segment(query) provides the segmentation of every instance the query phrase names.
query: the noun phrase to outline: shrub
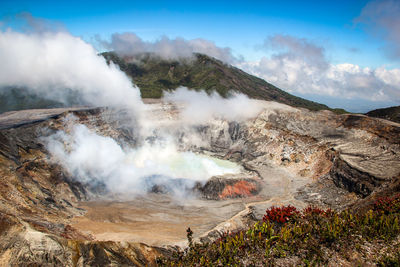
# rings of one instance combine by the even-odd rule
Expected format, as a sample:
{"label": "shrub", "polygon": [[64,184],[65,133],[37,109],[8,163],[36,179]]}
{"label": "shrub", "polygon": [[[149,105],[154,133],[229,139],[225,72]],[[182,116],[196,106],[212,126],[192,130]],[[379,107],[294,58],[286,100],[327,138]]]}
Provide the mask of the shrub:
{"label": "shrub", "polygon": [[373,209],[378,212],[381,213],[387,214],[400,212],[400,193],[397,194],[391,197],[380,197],[375,201]]}
{"label": "shrub", "polygon": [[290,205],[287,206],[277,207],[274,206],[266,210],[266,214],[264,215],[263,220],[264,222],[268,221],[275,222],[283,224],[289,221],[290,219],[299,214],[299,213],[296,208]]}
{"label": "shrub", "polygon": [[302,214],[303,218],[307,217],[318,216],[330,217],[333,215],[333,211],[330,209],[328,209],[324,210],[317,207],[311,206],[309,206],[302,210]]}

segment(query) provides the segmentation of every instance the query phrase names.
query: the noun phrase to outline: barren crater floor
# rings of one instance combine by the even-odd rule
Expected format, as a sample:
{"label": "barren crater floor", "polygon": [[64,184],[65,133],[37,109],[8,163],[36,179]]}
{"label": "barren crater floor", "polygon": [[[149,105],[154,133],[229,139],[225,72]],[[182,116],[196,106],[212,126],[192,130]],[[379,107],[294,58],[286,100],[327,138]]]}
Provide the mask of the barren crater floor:
{"label": "barren crater floor", "polygon": [[88,212],[83,216],[75,217],[72,221],[72,226],[85,233],[91,234],[96,240],[110,241],[108,240],[117,241],[142,242],[151,245],[172,245],[185,242],[186,238],[186,230],[189,225],[196,234],[203,233],[211,229],[221,222],[230,218],[240,211],[244,209],[244,204],[239,200],[222,201],[202,200],[184,200],[185,203],[180,203],[166,196],[160,195],[148,195],[148,196],[128,202],[84,202],[79,205]]}
{"label": "barren crater floor", "polygon": [[295,200],[294,196],[298,189],[311,181],[311,179],[292,175],[280,167],[263,166],[258,168],[262,176],[260,194],[251,197],[215,200],[202,199],[197,197],[178,199],[162,194],[150,193],[130,201],[96,201],[80,202],[79,207],[87,211],[83,216],[75,216],[72,221],[72,226],[82,232],[91,235],[94,239],[102,241],[117,241],[142,242],[151,245],[161,246],[170,245],[186,245],[186,230],[189,226],[193,230],[195,238],[203,236],[214,229],[221,231],[234,230],[243,226],[242,219],[251,212],[248,208],[250,204],[259,218],[267,206],[275,205],[290,204],[300,207],[306,205],[301,201]]}

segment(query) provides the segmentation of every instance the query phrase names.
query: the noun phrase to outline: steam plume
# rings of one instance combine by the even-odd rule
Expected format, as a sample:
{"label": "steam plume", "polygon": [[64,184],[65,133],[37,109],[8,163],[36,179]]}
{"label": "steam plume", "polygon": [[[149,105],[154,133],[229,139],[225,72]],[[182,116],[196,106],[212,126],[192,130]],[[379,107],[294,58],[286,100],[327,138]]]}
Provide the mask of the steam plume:
{"label": "steam plume", "polygon": [[151,191],[154,186],[160,186],[176,196],[185,196],[187,190],[192,188],[196,182],[204,182],[212,176],[239,172],[240,168],[232,163],[224,166],[222,161],[215,160],[189,152],[180,152],[171,140],[158,140],[154,143],[147,142],[138,148],[123,148],[112,138],[99,135],[90,130],[82,124],[76,124],[71,119],[68,128],[68,134],[62,130],[45,139],[53,160],[64,167],[71,175],[83,183],[92,184],[104,184],[108,190],[114,193],[126,193],[133,196]]}
{"label": "steam plume", "polygon": [[0,32],[0,91],[9,86],[26,88],[32,92],[60,102],[65,102],[71,92],[79,98],[83,104],[87,104],[95,106],[108,106],[128,108],[136,112],[142,105],[139,90],[133,86],[129,78],[113,64],[108,65],[103,57],[99,56],[94,48],[80,39],[65,32],[22,33],[9,30]]}
{"label": "steam plume", "polygon": [[181,87],[171,93],[165,93],[165,100],[183,104],[184,107],[181,113],[181,118],[184,123],[191,124],[203,124],[215,119],[221,119],[231,121],[242,121],[256,116],[265,106],[265,102],[248,98],[245,94],[234,93],[230,98],[225,99],[215,92],[214,92],[209,95],[204,91],[200,91],[198,92],[189,90],[185,87]]}

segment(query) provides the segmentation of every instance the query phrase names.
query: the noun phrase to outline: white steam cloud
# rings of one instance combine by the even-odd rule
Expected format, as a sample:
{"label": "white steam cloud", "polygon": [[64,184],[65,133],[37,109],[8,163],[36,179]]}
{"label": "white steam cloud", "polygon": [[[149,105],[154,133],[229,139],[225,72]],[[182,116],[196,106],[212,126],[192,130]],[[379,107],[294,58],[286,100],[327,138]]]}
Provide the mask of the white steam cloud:
{"label": "white steam cloud", "polygon": [[65,32],[21,33],[9,29],[0,32],[0,91],[9,86],[26,88],[32,92],[63,103],[69,93],[74,93],[81,99],[82,103],[97,106],[103,106],[124,107],[136,111],[142,107],[139,90],[133,86],[131,80],[113,64],[108,65],[103,57],[98,55],[96,50],[86,42]]}
{"label": "white steam cloud", "polygon": [[[60,131],[44,139],[46,146],[52,156],[52,160],[64,167],[71,175],[83,183],[94,184],[104,184],[111,193],[124,193],[133,196],[140,195],[152,190],[154,186],[161,187],[175,196],[187,197],[196,182],[203,183],[213,176],[239,173],[242,169],[235,164],[214,158],[208,157],[185,150],[189,147],[205,144],[209,146],[212,136],[203,137],[195,130],[198,125],[208,125],[220,120],[240,121],[255,117],[265,107],[262,101],[252,100],[241,94],[237,94],[226,100],[216,94],[209,96],[204,92],[191,91],[186,88],[180,88],[175,92],[167,94],[164,100],[180,107],[180,117],[167,124],[160,124],[154,117],[151,109],[144,109],[143,117],[147,118],[146,124],[141,126],[141,143],[136,147],[123,147],[112,138],[99,135],[81,124],[77,124],[74,118],[67,118],[65,122],[66,131]],[[180,137],[184,132],[184,140]]]}
{"label": "white steam cloud", "polygon": [[92,131],[82,124],[76,124],[71,120],[72,124],[67,127],[67,132],[60,131],[46,139],[47,147],[51,154],[54,161],[64,167],[74,177],[82,182],[90,184],[104,184],[108,190],[114,193],[128,193],[132,196],[145,193],[152,190],[154,186],[161,186],[164,190],[177,196],[183,196],[198,182],[204,182],[212,176],[240,172],[240,167],[232,163],[210,158],[190,152],[179,152],[172,140],[162,141],[158,140],[154,143],[147,142],[138,148],[123,148],[112,138],[99,135]]}
{"label": "white steam cloud", "polygon": [[189,90],[183,86],[170,93],[165,93],[164,100],[183,104],[183,109],[181,112],[181,120],[187,124],[203,124],[211,121],[217,119],[232,121],[241,121],[255,117],[265,108],[265,101],[250,99],[244,94],[235,93],[229,98],[222,98],[217,92],[212,92],[210,96],[204,91],[198,91]]}

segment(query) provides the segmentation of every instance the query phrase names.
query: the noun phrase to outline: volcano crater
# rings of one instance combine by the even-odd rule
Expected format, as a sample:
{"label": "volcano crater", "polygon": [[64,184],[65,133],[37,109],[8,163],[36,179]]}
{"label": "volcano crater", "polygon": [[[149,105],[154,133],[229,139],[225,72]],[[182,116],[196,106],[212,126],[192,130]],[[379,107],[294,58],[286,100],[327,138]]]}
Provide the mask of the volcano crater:
{"label": "volcano crater", "polygon": [[[398,124],[359,115],[337,115],[327,111],[314,112],[265,101],[265,108],[257,117],[236,123],[217,119],[205,124],[187,128],[176,124],[180,106],[153,100],[147,103],[151,116],[149,120],[156,118],[165,131],[176,138],[174,152],[185,153],[183,158],[192,164],[197,160],[219,167],[217,174],[207,175],[206,168],[196,172],[189,168],[184,173],[180,165],[170,164],[174,154],[153,153],[151,157],[171,167],[163,173],[174,174],[173,167],[182,170],[179,174],[161,177],[157,166],[143,159],[147,150],[137,150],[142,142],[128,113],[104,108],[89,108],[34,110],[5,113],[0,116],[0,170],[2,177],[0,187],[2,244],[20,261],[38,261],[38,257],[46,257],[50,263],[72,265],[78,254],[85,262],[97,260],[103,255],[102,262],[120,263],[122,259],[131,259],[139,265],[149,264],[171,246],[186,246],[186,228],[191,227],[196,240],[214,240],[221,233],[244,228],[261,218],[269,206],[290,204],[300,208],[311,204],[340,210],[356,204],[360,207],[376,194],[384,194],[393,189],[400,175],[400,147],[394,135],[400,128]],[[55,155],[83,154],[77,148],[85,147],[75,139],[68,139],[73,131],[68,125],[82,125],[80,131],[93,135],[99,143],[93,143],[93,161],[61,161]],[[109,177],[131,177],[140,170],[137,166],[145,166],[142,176],[147,178],[134,183],[116,179],[116,183],[110,183]],[[67,148],[56,154],[52,153],[47,138],[55,135],[52,148]],[[111,145],[114,155],[99,144]],[[85,169],[73,169],[74,164],[89,166]],[[139,192],[126,190],[128,188],[140,188]]]}

